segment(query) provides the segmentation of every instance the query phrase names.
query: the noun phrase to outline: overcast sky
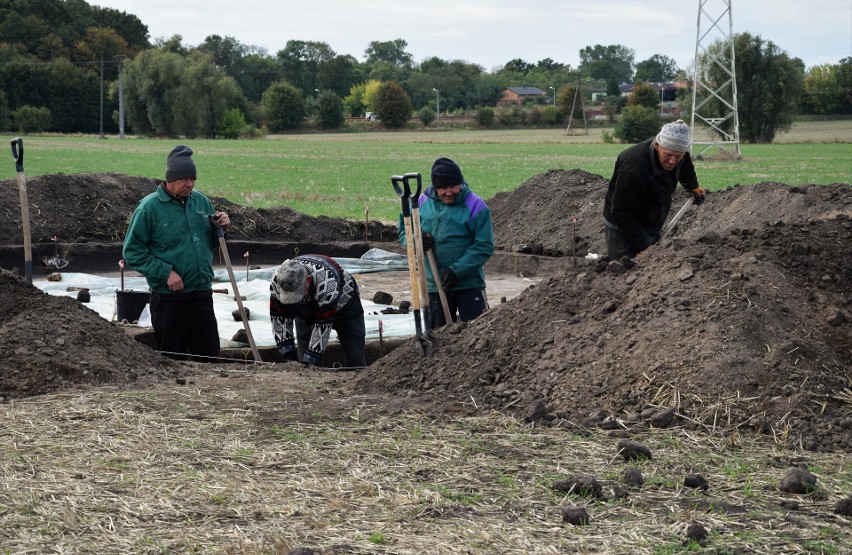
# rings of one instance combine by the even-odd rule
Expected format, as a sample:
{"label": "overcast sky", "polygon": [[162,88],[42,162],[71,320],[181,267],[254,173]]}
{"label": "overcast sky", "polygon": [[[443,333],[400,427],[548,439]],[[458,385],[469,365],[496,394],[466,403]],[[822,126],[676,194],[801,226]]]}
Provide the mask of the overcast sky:
{"label": "overcast sky", "polygon": [[[408,0],[99,0],[89,0],[90,4],[106,6],[135,15],[148,27],[151,41],[181,34],[184,46],[196,46],[210,35],[230,36],[246,45],[264,47],[273,56],[291,40],[326,42],[337,54],[349,54],[361,61],[370,42],[404,39],[416,63],[434,56],[447,60],[459,59],[482,66],[490,71],[517,57],[532,63],[547,58],[577,68],[580,50],[586,46],[620,44],[634,50],[636,63],[659,53],[673,58],[683,70],[691,64],[695,52],[699,1],[682,0],[657,1],[635,0],[430,0],[413,2]],[[810,67],[852,56],[852,0],[732,0],[733,31],[760,35]],[[725,12],[726,1],[710,0],[704,3],[707,15],[702,17],[702,33]],[[708,36],[712,39],[722,36],[712,30]],[[721,21],[727,30],[727,17]]]}

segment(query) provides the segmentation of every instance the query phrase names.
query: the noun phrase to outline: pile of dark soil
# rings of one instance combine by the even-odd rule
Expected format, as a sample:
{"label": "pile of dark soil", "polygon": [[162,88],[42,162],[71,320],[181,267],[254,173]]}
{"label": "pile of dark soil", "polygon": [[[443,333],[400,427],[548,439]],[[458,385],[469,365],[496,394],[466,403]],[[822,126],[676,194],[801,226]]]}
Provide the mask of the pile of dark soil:
{"label": "pile of dark soil", "polygon": [[[151,178],[127,176],[113,173],[96,174],[61,174],[42,176],[27,179],[27,190],[30,209],[32,244],[49,243],[56,237],[59,243],[122,242],[130,217],[139,200],[156,189],[159,181]],[[285,207],[257,209],[239,205],[218,197],[210,197],[215,207],[228,213],[232,223],[228,232],[229,240],[236,239],[263,241],[303,241],[324,242],[364,240],[364,222],[360,222],[322,217],[314,218]],[[0,203],[5,209],[4,217],[0,219],[0,244],[18,244],[22,243],[20,204],[16,180],[2,180],[0,184]],[[369,222],[369,241],[395,241],[397,231],[395,226],[388,226],[378,222]]]}
{"label": "pile of dark soil", "polygon": [[532,177],[514,191],[499,193],[487,202],[492,211],[496,245],[498,249],[524,252],[549,256],[585,256],[588,252],[605,254],[602,218],[604,198],[609,181],[598,175],[576,169],[571,171],[553,170]]}
{"label": "pile of dark soil", "polygon": [[[477,407],[516,411],[534,421],[610,427],[678,424],[740,433],[767,432],[810,449],[852,449],[852,347],[852,187],[847,184],[791,187],[780,183],[763,183],[710,193],[705,204],[686,213],[671,238],[645,252],[631,264],[580,259],[576,266],[567,260],[561,272],[467,325],[455,324],[439,331],[435,357],[426,360],[411,346],[400,347],[357,377],[358,391],[398,396],[412,391]],[[172,362],[155,354],[74,300],[46,295],[4,272],[1,279],[0,354],[0,397],[36,395],[75,384],[103,383],[121,385],[148,379],[168,379],[193,370],[193,364]],[[524,182],[516,191],[490,199],[498,244],[506,248],[529,242],[567,251],[577,236],[578,253],[604,251],[599,219],[606,179],[577,170],[553,170]],[[34,241],[120,242],[135,203],[155,186],[155,180],[107,174],[45,176],[28,180]],[[362,223],[311,217],[283,208],[255,210],[214,198],[214,203],[231,214],[233,236],[260,241],[296,240],[335,241],[364,237]],[[7,211],[0,223],[0,242],[19,244],[21,233],[16,185],[8,180],[0,184],[0,201]],[[395,243],[396,229],[374,222],[370,231],[373,241]],[[677,209],[689,196],[678,192],[673,203]]]}
{"label": "pile of dark soil", "polygon": [[191,366],[177,363],[160,355],[131,338],[116,325],[108,322],[83,304],[69,297],[51,296],[30,285],[11,272],[0,270],[0,390],[0,399],[38,395],[62,389],[93,384],[108,384],[121,385],[158,382],[191,374]]}
{"label": "pile of dark soil", "polygon": [[[704,206],[689,211],[672,238],[638,255],[634,265],[603,261],[571,268],[467,324],[455,324],[437,332],[439,344],[432,359],[422,358],[415,346],[397,349],[358,377],[357,389],[366,392],[424,392],[473,406],[514,410],[533,420],[612,426],[683,424],[745,433],[767,432],[810,449],[852,449],[852,314],[852,187],[845,185],[791,187],[771,182],[710,193]],[[519,214],[508,225],[532,240],[544,241],[559,230],[531,213],[520,214],[532,196],[548,215],[568,214],[599,200],[584,175],[553,171],[534,178],[503,199],[497,213]],[[508,221],[495,216],[495,228],[502,237]]]}

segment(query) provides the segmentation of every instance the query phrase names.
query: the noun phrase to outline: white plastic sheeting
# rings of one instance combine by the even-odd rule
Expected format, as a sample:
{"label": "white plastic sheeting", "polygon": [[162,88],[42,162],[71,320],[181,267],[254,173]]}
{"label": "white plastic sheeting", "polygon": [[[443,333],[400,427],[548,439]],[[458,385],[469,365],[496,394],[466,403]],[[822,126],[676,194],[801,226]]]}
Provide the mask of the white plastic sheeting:
{"label": "white plastic sheeting", "polygon": [[[269,281],[278,266],[246,271],[234,268],[234,274],[244,307],[250,311],[249,324],[257,347],[271,347],[275,345],[269,313]],[[83,273],[63,273],[61,281],[34,280],[34,285],[50,295],[77,297],[79,287],[88,289],[91,299],[86,305],[108,321],[114,321],[116,317],[116,293],[121,287],[121,277],[107,277]],[[214,293],[214,306],[222,348],[241,347],[246,345],[230,340],[243,327],[242,320],[233,318],[233,313],[238,309],[227,270],[215,272],[213,289],[228,289],[228,294]],[[413,314],[380,314],[387,307],[362,298],[368,339],[379,338],[379,321],[383,322],[383,337],[403,337],[415,334]],[[407,270],[406,258],[401,255],[378,249],[371,249],[361,258],[335,258],[347,271],[354,275],[369,272]],[[143,277],[124,277],[124,290],[148,291],[147,283]],[[332,340],[336,340],[336,335],[332,331]]]}

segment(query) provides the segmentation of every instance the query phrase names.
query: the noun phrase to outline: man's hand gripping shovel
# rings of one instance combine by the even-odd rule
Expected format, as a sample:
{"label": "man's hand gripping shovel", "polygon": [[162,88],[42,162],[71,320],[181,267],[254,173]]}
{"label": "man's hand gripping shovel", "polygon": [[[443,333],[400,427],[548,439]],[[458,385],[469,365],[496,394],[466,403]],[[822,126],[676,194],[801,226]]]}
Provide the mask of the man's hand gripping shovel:
{"label": "man's hand gripping shovel", "polygon": [[[423,357],[431,357],[433,352],[432,344],[423,331],[424,326],[421,320],[421,307],[422,303],[420,274],[423,270],[422,262],[418,266],[417,259],[416,244],[420,242],[419,251],[422,255],[422,237],[414,231],[414,225],[420,228],[419,217],[419,209],[417,213],[416,224],[412,223],[412,192],[410,187],[409,180],[416,176],[419,178],[419,174],[407,174],[403,176],[392,176],[391,179],[394,190],[400,198],[403,217],[403,222],[406,239],[406,247],[409,275],[416,335]],[[421,180],[417,178],[417,188],[414,194],[415,206],[421,191]],[[430,329],[428,299],[425,308],[425,320],[427,329]],[[425,276],[423,280],[425,285]]]}

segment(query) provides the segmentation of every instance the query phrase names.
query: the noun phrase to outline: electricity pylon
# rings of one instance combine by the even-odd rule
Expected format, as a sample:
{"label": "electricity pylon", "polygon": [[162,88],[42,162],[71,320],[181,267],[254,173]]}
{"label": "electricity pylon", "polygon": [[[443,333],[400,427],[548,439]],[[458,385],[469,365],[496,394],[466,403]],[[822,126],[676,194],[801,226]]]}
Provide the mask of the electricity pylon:
{"label": "electricity pylon", "polygon": [[[691,122],[692,143],[691,150],[693,156],[702,156],[708,151],[715,148],[726,152],[732,149],[735,159],[740,159],[740,146],[732,12],[731,7],[731,0],[699,0],[695,51]],[[710,69],[721,70],[717,73],[724,76],[719,83],[710,83],[708,78],[711,74]],[[721,41],[722,49],[717,51],[707,48],[717,41]],[[724,56],[726,49],[730,53],[727,60]],[[707,104],[715,99],[714,107]],[[720,14],[714,8],[719,8]]]}

